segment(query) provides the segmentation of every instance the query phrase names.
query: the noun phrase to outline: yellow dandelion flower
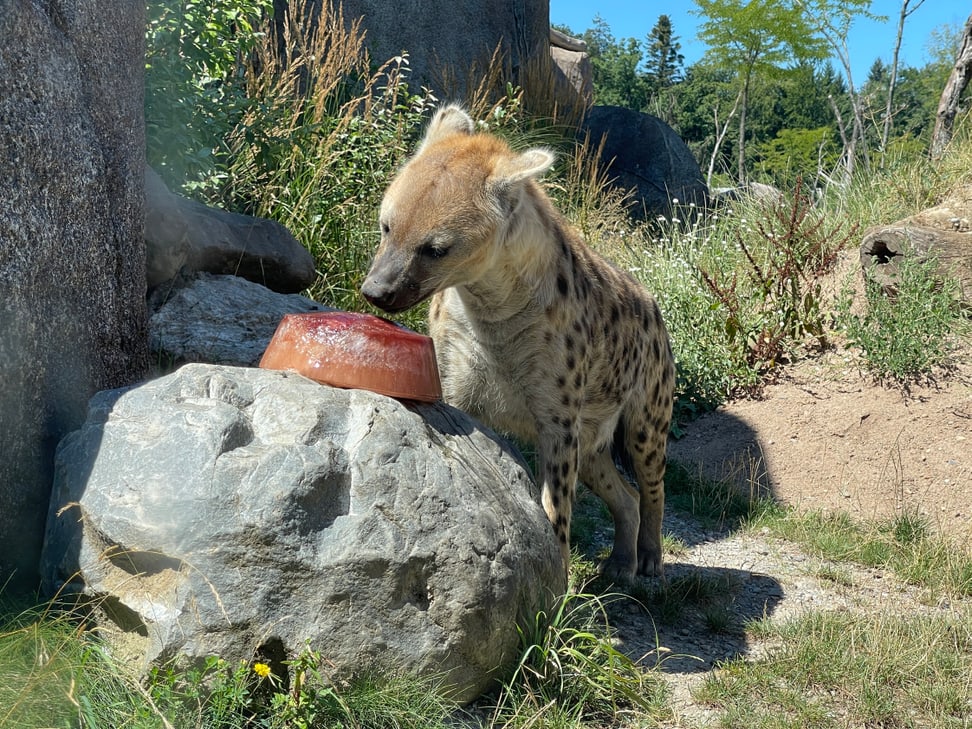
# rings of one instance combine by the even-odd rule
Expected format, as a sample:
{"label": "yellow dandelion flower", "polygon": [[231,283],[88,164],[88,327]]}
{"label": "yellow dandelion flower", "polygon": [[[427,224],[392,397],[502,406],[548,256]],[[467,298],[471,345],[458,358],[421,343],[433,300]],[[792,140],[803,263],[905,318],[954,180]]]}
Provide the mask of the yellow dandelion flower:
{"label": "yellow dandelion flower", "polygon": [[255,663],[253,666],[253,671],[260,677],[265,679],[271,676],[272,672],[270,667],[266,664],[262,663]]}

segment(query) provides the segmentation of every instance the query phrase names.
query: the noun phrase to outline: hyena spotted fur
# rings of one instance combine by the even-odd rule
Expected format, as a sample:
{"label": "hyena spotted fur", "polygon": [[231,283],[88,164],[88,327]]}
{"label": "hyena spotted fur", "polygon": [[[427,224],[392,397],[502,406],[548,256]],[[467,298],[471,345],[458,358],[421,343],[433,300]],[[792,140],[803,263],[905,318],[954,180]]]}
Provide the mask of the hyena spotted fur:
{"label": "hyena spotted fur", "polygon": [[[518,153],[492,134],[478,133],[468,113],[453,104],[436,112],[418,149],[389,186],[380,209],[381,242],[361,291],[368,300],[386,312],[400,312],[432,296],[429,321],[446,401],[497,429],[536,444],[543,507],[559,540],[565,569],[568,563],[571,511],[578,477],[608,505],[615,524],[613,552],[602,567],[611,576],[630,580],[635,574],[663,576],[661,533],[666,442],[670,424],[675,371],[667,332],[656,300],[628,275],[615,268],[586,245],[557,212],[535,179],[555,161],[551,152],[541,147]],[[639,487],[638,491],[618,471],[611,450],[618,432]]]}

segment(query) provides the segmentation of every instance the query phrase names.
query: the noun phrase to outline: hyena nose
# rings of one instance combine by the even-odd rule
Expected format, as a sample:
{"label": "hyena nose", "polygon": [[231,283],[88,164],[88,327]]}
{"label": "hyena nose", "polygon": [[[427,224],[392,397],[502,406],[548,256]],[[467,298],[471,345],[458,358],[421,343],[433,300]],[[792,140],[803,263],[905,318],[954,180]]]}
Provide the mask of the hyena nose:
{"label": "hyena nose", "polygon": [[394,296],[394,291],[386,284],[381,283],[370,275],[364,282],[361,287],[361,293],[368,302],[382,310],[386,310],[391,306]]}

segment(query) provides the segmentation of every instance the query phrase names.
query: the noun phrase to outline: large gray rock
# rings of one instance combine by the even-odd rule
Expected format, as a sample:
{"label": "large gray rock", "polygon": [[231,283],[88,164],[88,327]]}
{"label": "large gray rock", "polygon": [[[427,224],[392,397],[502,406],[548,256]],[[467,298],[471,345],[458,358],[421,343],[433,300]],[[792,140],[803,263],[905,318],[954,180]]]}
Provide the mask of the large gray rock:
{"label": "large gray rock", "polygon": [[595,145],[605,138],[601,159],[604,164],[610,164],[608,173],[618,187],[634,191],[632,213],[636,217],[650,219],[659,216],[670,218],[673,212],[672,201],[677,199],[680,205],[695,204],[701,208],[707,201],[707,185],[697,162],[684,142],[671,127],[657,117],[620,107],[608,106],[595,106],[588,113],[583,124],[582,133],[589,133]]}
{"label": "large gray rock", "polygon": [[570,103],[570,99],[581,102],[586,109],[593,101],[593,69],[585,41],[571,37],[551,27],[550,32],[550,52],[554,67],[554,77],[556,85],[567,87],[558,89],[559,97]]}
{"label": "large gray rock", "polygon": [[491,684],[518,654],[517,623],[531,620],[563,586],[558,547],[523,464],[504,442],[463,414],[445,405],[411,406],[366,391],[333,389],[289,373],[189,364],[173,374],[133,389],[99,393],[92,401],[88,421],[60,443],[44,564],[47,590],[82,590],[101,607],[105,628],[118,651],[138,659],[142,668],[179,656],[270,660],[277,672],[307,645],[321,652],[339,678],[374,670],[445,673],[460,700],[471,700]]}
{"label": "large gray rock", "polygon": [[[519,72],[539,57],[549,55],[549,0],[467,0],[458,3],[453,0],[402,0],[393,3],[386,0],[345,0],[340,3],[329,0],[314,0],[308,4],[315,18],[323,2],[335,7],[341,4],[346,22],[359,18],[366,33],[365,42],[373,61],[380,64],[407,51],[410,63],[409,84],[414,91],[425,85],[440,95],[447,94],[454,98],[462,98],[478,86],[495,50],[499,48],[514,78],[505,80],[519,81]],[[290,6],[289,0],[274,0],[274,19],[282,24]]]}
{"label": "large gray rock", "polygon": [[297,294],[280,294],[255,283],[233,276],[198,273],[176,280],[155,290],[150,297],[149,342],[156,362],[165,368],[189,362],[252,366],[257,365],[282,318],[287,314],[330,310],[310,299]]}
{"label": "large gray rock", "polygon": [[159,176],[150,168],[146,168],[146,208],[145,237],[147,245],[146,277],[151,288],[172,278],[181,270],[237,275],[283,293],[296,293],[310,286],[316,279],[315,263],[312,255],[284,226],[272,220],[234,213],[207,206],[169,191]]}
{"label": "large gray rock", "polygon": [[121,0],[0,0],[0,265],[0,589],[35,588],[56,443],[84,420],[87,401],[95,391],[134,382],[147,367],[143,211],[144,125],[143,118],[144,4]]}

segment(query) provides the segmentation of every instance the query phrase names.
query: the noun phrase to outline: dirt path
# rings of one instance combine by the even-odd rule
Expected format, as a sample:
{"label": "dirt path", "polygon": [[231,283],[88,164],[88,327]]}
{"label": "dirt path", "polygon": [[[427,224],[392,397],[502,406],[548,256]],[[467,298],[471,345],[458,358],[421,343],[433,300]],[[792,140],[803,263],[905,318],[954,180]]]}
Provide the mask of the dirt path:
{"label": "dirt path", "polygon": [[767,387],[763,399],[738,401],[727,405],[689,425],[685,437],[669,444],[669,458],[685,465],[691,464],[712,477],[733,476],[747,486],[752,483],[787,504],[806,509],[843,510],[863,519],[883,518],[905,510],[925,515],[934,526],[962,541],[972,542],[972,370],[966,350],[956,364],[956,372],[937,386],[913,387],[909,393],[872,383],[836,354],[802,363],[788,370],[781,382]]}
{"label": "dirt path", "polygon": [[[956,371],[936,387],[915,387],[907,394],[875,384],[864,377],[838,353],[791,367],[780,382],[766,388],[763,399],[734,402],[688,425],[685,437],[669,445],[669,459],[716,477],[736,478],[743,488],[756,488],[800,509],[844,510],[858,519],[886,518],[904,510],[925,515],[931,524],[961,544],[972,544],[972,369],[967,349],[957,361]],[[805,554],[798,547],[767,534],[708,532],[679,514],[667,514],[665,529],[691,546],[667,568],[669,580],[698,574],[729,587],[723,625],[713,630],[712,617],[693,607],[668,624],[654,621],[638,606],[620,604],[610,612],[620,646],[631,656],[660,667],[671,688],[677,727],[705,727],[717,716],[692,698],[692,692],[720,661],[737,656],[758,657],[768,646],[747,642],[745,623],[765,616],[782,621],[811,610],[931,612],[957,609],[948,603],[928,604],[928,596],[885,572],[846,564],[830,565]],[[827,579],[836,569],[842,579]]]}

